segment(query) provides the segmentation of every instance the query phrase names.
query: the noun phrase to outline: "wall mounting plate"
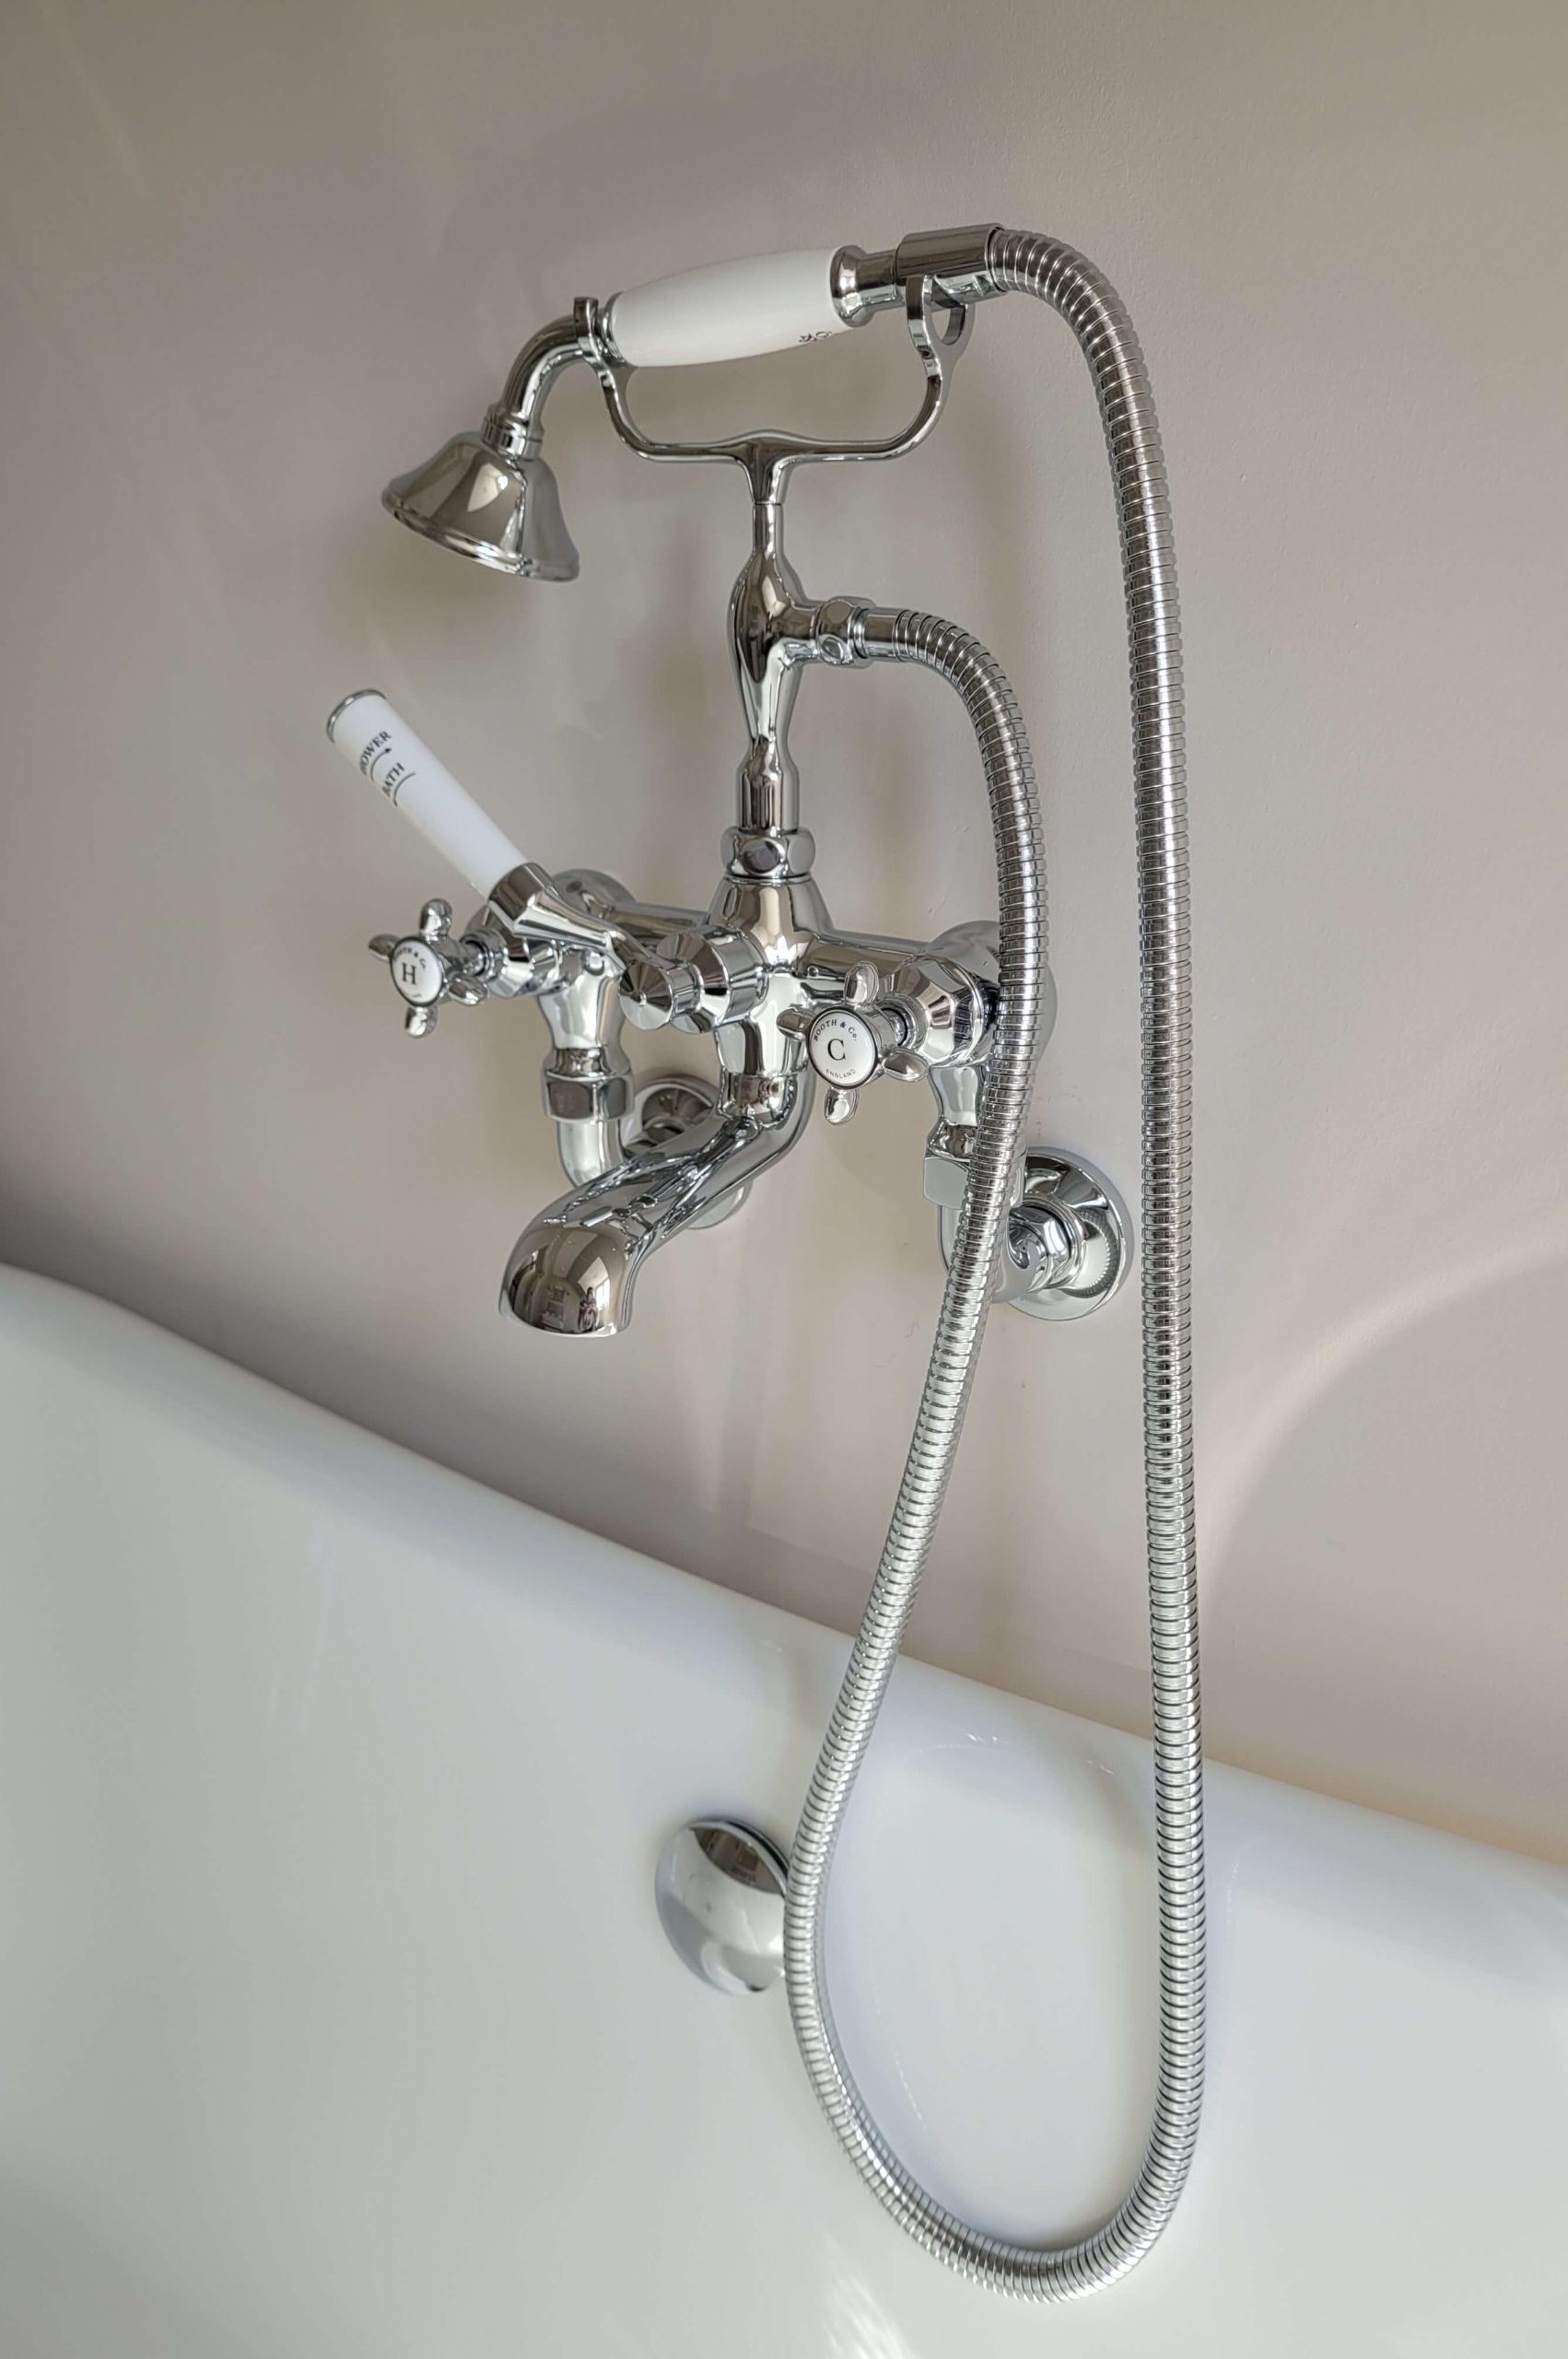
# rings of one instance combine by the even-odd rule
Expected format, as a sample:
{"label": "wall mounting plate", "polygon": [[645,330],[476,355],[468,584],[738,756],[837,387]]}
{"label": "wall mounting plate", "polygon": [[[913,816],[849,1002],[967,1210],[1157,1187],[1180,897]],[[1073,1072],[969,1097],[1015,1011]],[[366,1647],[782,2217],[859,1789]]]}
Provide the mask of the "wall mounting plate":
{"label": "wall mounting plate", "polygon": [[[1017,1257],[1046,1249],[1040,1273],[1032,1282],[1010,1284],[1006,1273],[999,1285],[997,1302],[1047,1320],[1077,1320],[1103,1306],[1119,1289],[1132,1261],[1131,1225],[1118,1191],[1093,1167],[1052,1149],[1026,1153],[1021,1197],[1010,1218],[1010,1237]],[[939,1232],[944,1262],[950,1260],[961,1207],[957,1202],[940,1205]]]}
{"label": "wall mounting plate", "polygon": [[[719,1101],[716,1084],[703,1076],[669,1073],[652,1077],[636,1086],[625,1139],[628,1152],[672,1144],[689,1125],[711,1113]],[[689,1223],[693,1229],[715,1227],[740,1209],[750,1193],[749,1180],[720,1199],[710,1211]]]}
{"label": "wall mounting plate", "polygon": [[1110,1182],[1092,1167],[1048,1150],[1026,1154],[1021,1204],[1058,1219],[1073,1243],[1072,1262],[1063,1274],[1016,1298],[1012,1306],[1036,1318],[1060,1321],[1077,1320],[1099,1309],[1119,1289],[1132,1261],[1131,1228],[1125,1205]]}

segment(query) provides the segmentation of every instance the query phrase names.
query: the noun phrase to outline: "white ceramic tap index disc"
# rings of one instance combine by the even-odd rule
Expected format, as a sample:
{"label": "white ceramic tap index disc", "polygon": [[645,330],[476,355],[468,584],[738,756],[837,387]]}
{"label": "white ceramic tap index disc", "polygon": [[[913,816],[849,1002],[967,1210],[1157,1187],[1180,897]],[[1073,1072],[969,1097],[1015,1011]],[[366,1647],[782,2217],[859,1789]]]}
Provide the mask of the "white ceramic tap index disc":
{"label": "white ceramic tap index disc", "polygon": [[848,1009],[829,1011],[818,1016],[811,1026],[807,1042],[810,1061],[816,1073],[831,1085],[850,1089],[861,1087],[872,1078],[878,1068],[880,1050],[875,1033],[861,1016]]}
{"label": "white ceramic tap index disc", "polygon": [[436,949],[420,936],[413,934],[397,942],[391,955],[390,967],[395,988],[411,1006],[431,1006],[442,999],[446,982],[446,969]]}

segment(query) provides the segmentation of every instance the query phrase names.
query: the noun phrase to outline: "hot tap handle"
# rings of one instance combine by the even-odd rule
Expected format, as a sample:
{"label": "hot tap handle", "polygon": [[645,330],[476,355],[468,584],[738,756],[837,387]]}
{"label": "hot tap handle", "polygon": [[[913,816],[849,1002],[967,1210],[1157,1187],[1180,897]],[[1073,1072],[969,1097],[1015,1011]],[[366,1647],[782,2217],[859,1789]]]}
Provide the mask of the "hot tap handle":
{"label": "hot tap handle", "polygon": [[451,906],[444,900],[434,899],[424,906],[416,931],[401,938],[380,933],[371,938],[369,948],[387,963],[393,985],[406,1005],[405,1028],[414,1038],[424,1037],[434,1029],[440,1003],[450,998],[462,1004],[477,1004],[487,996],[488,959],[482,941],[469,936],[455,942],[451,935]]}

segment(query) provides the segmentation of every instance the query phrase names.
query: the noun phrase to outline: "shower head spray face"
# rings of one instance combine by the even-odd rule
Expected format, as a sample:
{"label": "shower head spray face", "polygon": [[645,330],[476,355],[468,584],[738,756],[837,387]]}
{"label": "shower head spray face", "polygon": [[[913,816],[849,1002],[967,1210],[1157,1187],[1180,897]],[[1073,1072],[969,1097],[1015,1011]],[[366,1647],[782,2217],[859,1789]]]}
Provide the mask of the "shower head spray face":
{"label": "shower head spray face", "polygon": [[556,477],[543,456],[509,453],[473,431],[453,436],[434,458],[387,485],[382,503],[397,520],[434,542],[509,575],[554,581],[572,581],[579,573],[579,556],[565,525]]}

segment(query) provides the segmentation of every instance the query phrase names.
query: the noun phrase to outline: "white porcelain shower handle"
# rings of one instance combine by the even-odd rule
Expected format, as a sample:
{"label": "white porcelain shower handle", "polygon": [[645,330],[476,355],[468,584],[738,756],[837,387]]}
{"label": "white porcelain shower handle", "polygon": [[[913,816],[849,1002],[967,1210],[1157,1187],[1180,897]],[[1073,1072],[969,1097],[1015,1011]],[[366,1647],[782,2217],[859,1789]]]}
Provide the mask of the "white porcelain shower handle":
{"label": "white porcelain shower handle", "polygon": [[662,367],[712,362],[766,354],[842,332],[848,324],[834,303],[831,282],[836,249],[780,252],[700,267],[616,293],[606,308],[606,323],[617,350],[631,367]]}
{"label": "white porcelain shower handle", "polygon": [[522,864],[522,854],[379,691],[366,688],[352,694],[338,705],[326,722],[327,735],[345,757],[458,870],[476,892],[487,898],[499,879]]}

